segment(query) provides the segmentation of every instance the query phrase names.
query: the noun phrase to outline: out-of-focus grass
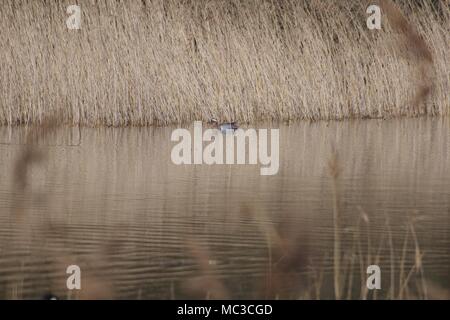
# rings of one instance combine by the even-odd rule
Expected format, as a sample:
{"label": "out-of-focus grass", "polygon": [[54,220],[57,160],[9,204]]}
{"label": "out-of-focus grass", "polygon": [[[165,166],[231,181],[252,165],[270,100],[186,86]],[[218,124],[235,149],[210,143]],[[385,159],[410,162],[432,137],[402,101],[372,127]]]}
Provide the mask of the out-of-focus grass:
{"label": "out-of-focus grass", "polygon": [[[273,223],[255,204],[242,205],[240,214],[252,220],[267,245],[267,258],[266,271],[263,279],[252,288],[246,288],[258,298],[345,299],[371,299],[448,298],[448,291],[428,281],[423,265],[424,253],[420,247],[420,240],[416,235],[417,214],[407,219],[404,239],[394,239],[389,219],[386,215],[386,228],[377,239],[371,231],[371,222],[367,214],[361,206],[355,224],[347,225],[342,220],[339,201],[341,193],[346,191],[340,189],[339,179],[340,167],[339,158],[335,152],[328,163],[332,193],[332,211],[329,216],[332,221],[333,244],[329,251],[322,254],[334,256],[330,264],[318,263],[309,260],[308,243],[293,226]],[[22,196],[33,192],[29,187],[30,181],[26,172],[40,160],[46,157],[45,148],[37,148],[36,143],[50,134],[57,128],[54,117],[48,117],[42,125],[29,131],[27,141],[16,162],[14,179],[15,183],[13,210],[16,234],[10,243],[8,250],[15,250],[15,244],[23,243],[28,231],[25,226],[24,220],[30,217],[30,212],[24,208],[21,202]],[[186,250],[198,266],[198,272],[184,283],[183,288],[187,296],[209,299],[218,298],[231,298],[233,295],[214,263],[213,252],[209,251],[208,244],[202,246],[193,238],[186,242]],[[83,291],[74,294],[66,290],[64,280],[56,284],[54,280],[49,280],[48,287],[64,298],[76,299],[81,298],[108,298],[115,297],[114,287],[98,274],[88,275],[83,275]],[[17,259],[11,267],[18,270],[17,277],[8,279],[8,290],[11,298],[21,298],[24,291],[24,280],[27,262]],[[384,267],[382,277],[385,281],[382,291],[366,290],[366,267],[372,264],[389,266],[387,273]],[[74,260],[66,255],[59,256],[57,252],[41,250],[43,255],[51,253],[48,257],[48,263],[61,273]],[[59,238],[64,238],[67,231],[44,220],[39,240],[46,244],[47,234],[55,234]],[[86,258],[90,266],[95,269],[100,260],[113,256],[106,246]],[[350,237],[352,246],[343,244]],[[51,195],[47,194],[44,198],[50,200]],[[173,298],[178,298],[174,292]]]}

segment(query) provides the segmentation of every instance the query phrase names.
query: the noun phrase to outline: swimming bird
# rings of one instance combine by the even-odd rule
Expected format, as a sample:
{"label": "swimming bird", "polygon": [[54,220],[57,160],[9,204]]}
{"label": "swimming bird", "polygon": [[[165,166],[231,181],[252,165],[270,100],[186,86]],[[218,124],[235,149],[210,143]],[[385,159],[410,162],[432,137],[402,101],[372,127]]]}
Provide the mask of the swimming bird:
{"label": "swimming bird", "polygon": [[50,293],[47,293],[42,296],[42,300],[59,300],[59,298],[55,295],[49,292]]}
{"label": "swimming bird", "polygon": [[231,122],[219,123],[217,119],[213,118],[208,122],[211,124],[215,125],[217,129],[218,129],[223,133],[232,133],[239,128],[237,122]]}

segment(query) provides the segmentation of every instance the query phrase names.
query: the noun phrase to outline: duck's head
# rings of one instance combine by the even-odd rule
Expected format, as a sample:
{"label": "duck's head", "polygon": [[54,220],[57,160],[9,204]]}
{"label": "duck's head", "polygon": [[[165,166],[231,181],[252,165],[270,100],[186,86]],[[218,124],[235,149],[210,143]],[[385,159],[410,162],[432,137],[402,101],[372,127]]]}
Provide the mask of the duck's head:
{"label": "duck's head", "polygon": [[211,118],[209,122],[211,124],[216,124],[217,125],[219,123],[217,119],[215,118]]}

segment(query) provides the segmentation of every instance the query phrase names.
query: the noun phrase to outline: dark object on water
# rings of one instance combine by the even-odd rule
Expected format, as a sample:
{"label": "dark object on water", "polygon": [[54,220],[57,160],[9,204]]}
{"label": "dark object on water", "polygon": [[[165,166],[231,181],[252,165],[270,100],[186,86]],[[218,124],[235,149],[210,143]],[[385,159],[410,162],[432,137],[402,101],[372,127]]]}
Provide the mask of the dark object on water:
{"label": "dark object on water", "polygon": [[57,296],[51,293],[47,293],[43,295],[41,299],[44,300],[60,300]]}
{"label": "dark object on water", "polygon": [[229,122],[221,123],[219,124],[218,120],[214,118],[212,118],[209,122],[210,124],[214,124],[218,130],[219,129],[222,133],[232,133],[239,128],[237,122]]}

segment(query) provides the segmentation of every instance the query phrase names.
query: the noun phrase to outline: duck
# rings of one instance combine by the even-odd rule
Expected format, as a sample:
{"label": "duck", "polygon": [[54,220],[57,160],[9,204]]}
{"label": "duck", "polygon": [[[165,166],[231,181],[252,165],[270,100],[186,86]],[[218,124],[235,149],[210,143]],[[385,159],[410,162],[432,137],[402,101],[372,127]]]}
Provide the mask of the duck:
{"label": "duck", "polygon": [[213,118],[208,122],[211,124],[212,124],[223,133],[234,133],[239,127],[236,121],[231,122],[219,123],[219,121],[217,119]]}
{"label": "duck", "polygon": [[59,297],[49,292],[49,293],[44,294],[41,298],[43,299],[41,300],[59,300]]}

